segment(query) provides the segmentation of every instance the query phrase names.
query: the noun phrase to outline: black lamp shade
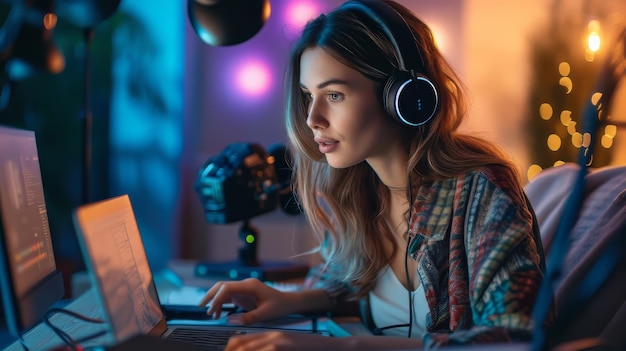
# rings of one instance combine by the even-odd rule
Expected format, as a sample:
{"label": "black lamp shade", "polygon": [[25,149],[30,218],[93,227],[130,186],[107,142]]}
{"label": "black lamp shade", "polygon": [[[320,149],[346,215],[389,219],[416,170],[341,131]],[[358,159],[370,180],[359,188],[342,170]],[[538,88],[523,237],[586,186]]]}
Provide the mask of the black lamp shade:
{"label": "black lamp shade", "polygon": [[271,11],[269,0],[188,0],[188,14],[190,22],[194,30],[201,39],[206,43],[213,46],[228,46],[241,43],[251,38],[258,33],[268,19]]}

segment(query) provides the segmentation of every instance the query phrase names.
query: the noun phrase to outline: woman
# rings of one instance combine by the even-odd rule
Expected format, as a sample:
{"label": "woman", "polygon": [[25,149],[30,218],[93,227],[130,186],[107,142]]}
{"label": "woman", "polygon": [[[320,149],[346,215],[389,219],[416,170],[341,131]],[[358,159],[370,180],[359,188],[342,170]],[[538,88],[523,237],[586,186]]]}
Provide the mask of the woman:
{"label": "woman", "polygon": [[[239,317],[246,324],[297,313],[332,310],[337,304],[352,298],[369,302],[372,326],[377,333],[387,335],[333,338],[277,332],[241,336],[230,340],[228,350],[260,350],[269,345],[283,349],[357,350],[430,347],[453,344],[508,342],[530,338],[531,311],[544,271],[543,253],[533,211],[526,198],[514,166],[493,146],[483,140],[457,132],[466,112],[462,86],[436,47],[429,28],[404,7],[391,1],[379,2],[351,2],[310,22],[292,52],[288,82],[287,129],[294,155],[294,185],[302,207],[321,244],[319,250],[326,262],[311,273],[302,292],[279,292],[254,279],[237,282],[219,282],[209,290],[201,303],[213,302],[208,312],[219,317],[222,303],[233,302],[248,311]],[[418,86],[418,103],[431,106],[407,113],[388,80],[399,71],[414,70],[407,83]],[[403,57],[405,46],[417,47],[417,57]],[[409,40],[400,31],[410,29]],[[423,88],[433,88],[420,97]],[[412,114],[423,115],[413,121]]]}

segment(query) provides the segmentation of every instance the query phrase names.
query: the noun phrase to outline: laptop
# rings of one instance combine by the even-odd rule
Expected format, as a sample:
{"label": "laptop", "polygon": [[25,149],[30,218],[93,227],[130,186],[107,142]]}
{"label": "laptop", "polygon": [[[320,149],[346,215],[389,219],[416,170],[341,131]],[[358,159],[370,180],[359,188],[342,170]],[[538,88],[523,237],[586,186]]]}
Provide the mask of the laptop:
{"label": "laptop", "polygon": [[141,335],[148,335],[193,345],[193,350],[222,350],[231,336],[241,334],[266,331],[268,328],[242,327],[204,323],[176,324],[168,323],[157,293],[156,287],[143,244],[129,196],[123,195],[78,207],[74,212],[74,221],[79,242],[94,292],[99,303],[104,309],[104,319],[112,339],[105,342],[110,345],[118,344]]}

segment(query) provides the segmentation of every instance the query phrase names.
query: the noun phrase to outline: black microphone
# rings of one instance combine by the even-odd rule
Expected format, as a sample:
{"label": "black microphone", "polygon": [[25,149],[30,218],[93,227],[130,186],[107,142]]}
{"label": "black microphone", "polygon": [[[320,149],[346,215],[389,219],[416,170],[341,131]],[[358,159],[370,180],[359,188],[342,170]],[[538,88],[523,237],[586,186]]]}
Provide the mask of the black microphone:
{"label": "black microphone", "polygon": [[278,186],[278,191],[279,203],[282,210],[288,214],[293,215],[301,214],[302,212],[292,188],[292,168],[293,160],[291,154],[284,144],[276,143],[277,144],[270,145],[267,150],[269,156],[274,156],[274,166],[276,171]]}

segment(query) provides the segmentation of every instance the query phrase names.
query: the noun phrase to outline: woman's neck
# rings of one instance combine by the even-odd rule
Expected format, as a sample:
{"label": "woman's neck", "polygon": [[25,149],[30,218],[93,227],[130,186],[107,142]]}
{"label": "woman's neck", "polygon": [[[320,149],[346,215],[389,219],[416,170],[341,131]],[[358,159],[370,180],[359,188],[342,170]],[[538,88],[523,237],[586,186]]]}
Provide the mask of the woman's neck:
{"label": "woman's neck", "polygon": [[386,185],[392,195],[392,196],[396,194],[406,194],[406,190],[407,190],[406,186],[394,186]]}
{"label": "woman's neck", "polygon": [[381,182],[387,186],[391,192],[405,192],[407,184],[407,166],[409,157],[407,153],[400,142],[395,142],[389,144],[385,151],[378,156],[369,158],[366,160],[377,175]]}
{"label": "woman's neck", "polygon": [[391,229],[394,234],[404,236],[408,228],[406,214],[409,208],[409,202],[406,195],[406,189],[404,187],[394,190],[390,189],[390,203],[387,215],[387,221]]}

